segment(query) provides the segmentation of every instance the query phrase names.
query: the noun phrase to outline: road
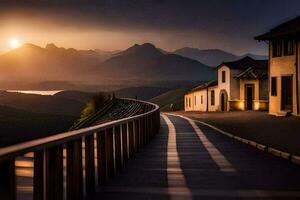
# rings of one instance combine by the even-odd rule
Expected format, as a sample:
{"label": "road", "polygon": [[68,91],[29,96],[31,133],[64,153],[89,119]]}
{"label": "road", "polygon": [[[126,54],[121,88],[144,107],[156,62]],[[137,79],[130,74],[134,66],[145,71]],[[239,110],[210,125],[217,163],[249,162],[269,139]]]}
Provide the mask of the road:
{"label": "road", "polygon": [[102,187],[97,193],[95,199],[116,199],[145,200],[149,199],[162,200],[166,199],[171,200],[192,199],[196,200],[201,199],[220,199],[224,200],[231,199],[300,199],[300,167],[286,160],[269,155],[252,147],[231,139],[206,126],[199,124],[188,118],[184,118],[176,116],[162,115],[161,120],[161,131],[155,137],[134,159],[130,160],[122,172],[117,175],[114,179],[110,181],[106,187]]}

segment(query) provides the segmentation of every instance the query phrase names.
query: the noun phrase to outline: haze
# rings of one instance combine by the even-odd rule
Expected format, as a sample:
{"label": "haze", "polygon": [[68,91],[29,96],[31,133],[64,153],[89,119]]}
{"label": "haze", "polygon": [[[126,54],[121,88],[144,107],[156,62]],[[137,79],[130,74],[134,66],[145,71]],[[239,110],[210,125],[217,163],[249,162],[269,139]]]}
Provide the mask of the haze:
{"label": "haze", "polygon": [[221,0],[199,1],[175,1],[171,0],[139,1],[114,0],[106,1],[72,1],[72,5],[66,1],[58,3],[42,0],[38,4],[31,1],[26,1],[11,3],[1,3],[0,16],[1,31],[0,36],[0,51],[5,51],[9,49],[7,42],[8,38],[15,37],[25,43],[33,43],[44,46],[46,43],[53,42],[60,46],[82,49],[92,49],[99,48],[103,50],[109,50],[124,49],[135,43],[149,42],[167,50],[172,50],[186,46],[194,47],[202,49],[211,48],[218,48],[238,54],[249,52],[259,54],[266,54],[266,45],[253,40],[254,36],[267,30],[274,25],[278,24],[299,15],[300,2],[296,0],[285,1],[275,0],[263,0],[241,1],[235,0],[225,1]]}

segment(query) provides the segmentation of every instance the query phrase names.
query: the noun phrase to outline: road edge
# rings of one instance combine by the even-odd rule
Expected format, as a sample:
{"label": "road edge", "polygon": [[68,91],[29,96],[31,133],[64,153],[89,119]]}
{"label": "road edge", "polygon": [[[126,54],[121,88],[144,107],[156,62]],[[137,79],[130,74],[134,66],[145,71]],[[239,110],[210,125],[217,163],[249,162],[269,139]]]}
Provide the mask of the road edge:
{"label": "road edge", "polygon": [[261,144],[254,141],[250,140],[237,136],[234,135],[218,128],[208,123],[204,122],[200,120],[196,120],[186,116],[182,115],[174,114],[170,113],[166,113],[164,114],[180,117],[185,117],[190,119],[194,121],[195,122],[200,123],[211,128],[224,135],[235,140],[243,143],[253,147],[261,151],[266,152],[274,156],[291,161],[293,163],[300,165],[300,156],[297,156],[290,153],[279,150],[275,148],[271,147],[267,145]]}

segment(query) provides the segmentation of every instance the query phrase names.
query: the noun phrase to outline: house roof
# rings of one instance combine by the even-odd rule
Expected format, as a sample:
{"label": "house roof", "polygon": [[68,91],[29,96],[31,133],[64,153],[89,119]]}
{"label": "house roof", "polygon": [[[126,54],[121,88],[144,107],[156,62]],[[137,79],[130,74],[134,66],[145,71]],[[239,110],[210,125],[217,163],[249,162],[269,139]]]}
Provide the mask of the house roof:
{"label": "house roof", "polygon": [[268,74],[267,70],[258,69],[254,69],[250,67],[246,70],[235,76],[234,78],[241,79],[246,79],[250,80],[257,79],[266,79],[268,78]]}
{"label": "house roof", "polygon": [[247,70],[248,68],[259,69],[266,69],[267,71],[268,65],[268,61],[266,60],[257,60],[250,58],[252,57],[247,56],[239,60],[230,62],[224,62],[217,67],[218,68],[223,66],[227,66],[228,67],[231,69],[242,69]]}
{"label": "house roof", "polygon": [[297,17],[280,25],[272,29],[268,32],[261,35],[255,37],[256,40],[270,40],[276,38],[293,36],[294,37],[300,34],[300,16]]}
{"label": "house roof", "polygon": [[208,82],[207,82],[194,88],[190,91],[187,93],[185,94],[189,94],[194,92],[199,91],[203,89],[205,89],[209,87],[213,87],[218,85],[218,80],[213,80]]}

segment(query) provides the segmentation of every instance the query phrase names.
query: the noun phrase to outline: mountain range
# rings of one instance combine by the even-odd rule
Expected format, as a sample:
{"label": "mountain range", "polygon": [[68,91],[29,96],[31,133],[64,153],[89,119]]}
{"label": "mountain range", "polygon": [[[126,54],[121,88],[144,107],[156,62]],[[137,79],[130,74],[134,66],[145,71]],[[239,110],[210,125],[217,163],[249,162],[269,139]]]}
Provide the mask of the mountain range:
{"label": "mountain range", "polygon": [[211,68],[205,65],[198,61],[178,55],[174,54],[165,54],[163,53],[153,45],[149,43],[147,43],[140,45],[136,44],[126,50],[121,52],[106,60],[97,67],[98,72],[104,76],[113,80],[122,77],[130,80],[134,79],[139,80],[158,80],[156,81],[165,80],[208,80],[214,77],[215,73]]}
{"label": "mountain range", "polygon": [[172,53],[176,54],[189,58],[197,60],[209,66],[213,66],[215,67],[224,62],[232,61],[240,59],[244,57],[248,56],[254,59],[260,60],[264,60],[267,59],[267,56],[252,54],[250,53],[239,56],[219,49],[206,49],[202,50],[197,48],[183,47],[185,48],[177,49]]}
{"label": "mountain range", "polygon": [[209,80],[215,77],[216,73],[210,66],[215,66],[218,62],[238,59],[239,57],[233,54],[220,50],[202,50],[189,48],[187,47],[170,52],[157,48],[151,43],[140,44],[136,44],[123,51],[103,51],[98,49],[94,50],[78,50],[71,48],[67,49],[51,44],[46,45],[44,48],[33,44],[25,44],[19,48],[10,51],[0,55],[0,81],[52,81],[61,81],[80,82],[88,81],[94,84],[105,83],[144,81],[181,81],[185,80],[194,81],[204,81]]}

